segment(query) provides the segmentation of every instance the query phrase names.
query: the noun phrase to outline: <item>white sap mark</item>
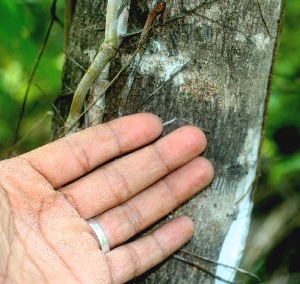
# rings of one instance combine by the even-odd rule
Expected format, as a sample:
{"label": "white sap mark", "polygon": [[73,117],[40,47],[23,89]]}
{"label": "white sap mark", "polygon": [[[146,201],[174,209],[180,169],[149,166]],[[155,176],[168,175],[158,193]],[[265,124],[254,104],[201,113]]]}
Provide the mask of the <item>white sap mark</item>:
{"label": "white sap mark", "polygon": [[235,40],[241,42],[245,42],[246,41],[246,37],[242,34],[241,33],[237,33],[236,38],[235,36]]}
{"label": "white sap mark", "polygon": [[266,36],[262,33],[258,33],[260,34],[257,34],[252,37],[254,42],[255,42],[256,45],[259,50],[262,50],[266,48],[270,42],[270,37]]}
{"label": "white sap mark", "polygon": [[[159,78],[163,81],[167,81],[170,77],[190,60],[189,56],[184,54],[180,54],[176,56],[170,56],[166,46],[161,43],[162,42],[156,41],[151,42],[152,47],[154,47],[155,51],[154,53],[149,53],[145,52],[145,53],[140,64],[139,71],[142,75],[151,75]],[[178,85],[183,83],[184,78],[181,72],[174,79],[174,84]]]}
{"label": "white sap mark", "polygon": [[[258,154],[261,135],[261,130],[258,126],[257,128],[249,129],[243,150],[238,159],[238,163],[247,167],[247,173],[239,182],[237,189],[236,198],[235,202],[237,207],[237,214],[236,218],[231,225],[223,243],[219,257],[218,262],[222,264],[226,264],[234,267],[238,266],[241,260],[249,230],[251,218],[251,214],[253,203],[251,197],[252,186],[256,176]],[[217,265],[216,275],[230,282],[233,282],[235,277],[236,271],[233,270],[220,265]],[[224,281],[216,279],[214,284],[224,284]]]}
{"label": "white sap mark", "polygon": [[163,45],[161,44],[162,43],[156,40],[153,40],[151,43],[153,48],[155,52],[162,52],[163,48]]}

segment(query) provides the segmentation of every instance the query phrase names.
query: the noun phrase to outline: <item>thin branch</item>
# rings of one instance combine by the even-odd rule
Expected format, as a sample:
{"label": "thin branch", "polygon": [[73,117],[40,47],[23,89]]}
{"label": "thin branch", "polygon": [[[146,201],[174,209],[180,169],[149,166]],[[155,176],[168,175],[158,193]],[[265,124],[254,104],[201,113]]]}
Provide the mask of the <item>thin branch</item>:
{"label": "thin branch", "polygon": [[137,49],[134,53],[130,60],[124,65],[110,82],[107,86],[99,96],[95,102],[94,100],[93,104],[90,104],[77,118],[72,124],[68,126],[68,127],[63,133],[60,137],[66,135],[66,133],[76,126],[76,125],[84,114],[90,110],[99,99],[101,99],[105,92],[117,81],[120,76],[124,71],[124,70],[128,68],[135,56],[139,50]]}
{"label": "thin branch", "polygon": [[180,261],[188,264],[200,270],[216,279],[220,280],[226,283],[234,284],[234,282],[229,281],[223,278],[218,276],[214,273],[208,270],[207,268],[200,265],[199,264],[192,261],[186,259],[182,257],[175,254],[174,253],[173,258],[174,258]]}
{"label": "thin branch", "polygon": [[[131,58],[125,65],[117,74],[109,84],[98,97],[97,100],[87,107],[87,109],[82,112],[72,124],[68,125],[68,127],[64,133],[65,134],[77,124],[82,116],[99,100],[103,97],[104,94],[110,87],[119,77],[123,72],[131,63],[135,57],[139,50],[139,46],[134,53]],[[218,0],[215,0],[211,1],[205,1],[199,5],[194,8],[176,16],[164,22],[166,23],[166,24],[177,20],[183,18],[192,13],[194,13],[199,9],[207,5],[214,4],[212,3],[218,2]],[[159,90],[161,90],[167,82],[173,79],[178,73],[182,71],[182,69],[186,67],[186,66],[184,66],[181,68],[172,75],[160,86],[143,101],[139,106],[139,107],[145,103],[147,101],[153,96],[158,93]],[[127,36],[132,35],[138,34],[144,31],[145,27],[142,31],[134,32],[136,33],[127,34]],[[201,15],[202,17],[207,18],[207,19],[220,25],[219,23],[206,17]],[[231,27],[227,27],[235,30],[241,33],[243,33],[242,32],[238,30]],[[190,63],[188,61],[187,65]],[[127,1],[125,0],[124,4]],[[158,26],[160,25],[156,25],[154,26]],[[242,35],[246,36],[245,34]]]}
{"label": "thin branch", "polygon": [[191,9],[184,12],[185,13],[178,14],[178,15],[171,18],[166,21],[166,24],[169,23],[176,21],[189,15],[194,13],[199,9],[203,7],[214,3],[220,1],[218,0],[214,0],[212,1],[205,1],[200,4],[197,6]]}
{"label": "thin branch", "polygon": [[105,32],[105,37],[103,42],[100,46],[99,51],[86,72],[80,81],[77,87],[73,97],[68,117],[65,123],[65,134],[70,134],[76,132],[76,130],[74,127],[78,121],[78,117],[80,117],[83,106],[83,103],[86,98],[88,92],[98,76],[105,67],[109,61],[113,58],[116,52],[118,45],[118,10],[121,0],[108,0],[107,5],[106,23]]}
{"label": "thin branch", "polygon": [[260,14],[262,20],[266,30],[267,30],[268,35],[271,37],[271,33],[266,22],[264,17],[263,14],[262,8],[260,3],[259,0],[256,0]]}
{"label": "thin branch", "polygon": [[[236,31],[237,32],[241,34],[250,42],[254,45],[257,45],[250,39],[251,38],[247,35],[242,31],[236,28],[226,25],[222,24],[215,20],[196,12],[201,8],[202,8],[207,5],[213,4],[214,3],[219,1],[217,0],[216,0],[208,2],[206,1],[197,6],[193,8],[166,20],[165,24],[168,24],[183,18],[191,14],[194,14],[217,25],[221,27]],[[134,36],[139,34],[143,31],[141,30],[137,30],[139,31],[132,32],[127,34],[126,37],[129,37]],[[154,27],[162,26],[162,24],[158,23]]]}
{"label": "thin branch", "polygon": [[119,96],[120,100],[119,104],[118,113],[119,116],[123,116],[125,112],[127,101],[135,79],[135,75],[139,64],[141,60],[144,53],[146,47],[146,43],[150,38],[153,32],[154,24],[155,26],[155,21],[159,16],[164,19],[166,15],[166,2],[159,2],[149,13],[138,43],[138,47],[139,51],[134,58],[131,66],[131,70],[126,83],[123,88]]}
{"label": "thin branch", "polygon": [[218,262],[209,258],[205,257],[192,253],[187,250],[183,249],[178,250],[183,253],[187,254],[198,259],[202,260],[215,264],[228,268],[229,268],[245,275],[253,278],[257,280],[260,284],[262,281],[257,275],[250,272],[246,270],[236,267],[221,263]]}
{"label": "thin branch", "polygon": [[64,28],[64,24],[63,23],[58,17],[56,13],[56,4],[57,0],[54,0],[52,5],[51,6],[50,10],[51,18],[55,21],[63,28]]}
{"label": "thin branch", "polygon": [[[87,125],[86,121],[88,120],[88,126],[96,125],[102,123],[106,108],[106,104],[105,91],[106,88],[109,83],[109,76],[110,62],[108,62],[96,79],[92,85],[90,89],[85,110],[89,105],[93,105],[85,116],[85,125]],[[126,0],[123,2],[119,2],[119,6],[117,24],[117,49],[121,45],[127,33],[130,4],[131,0]]]}
{"label": "thin branch", "polygon": [[29,131],[20,139],[14,144],[12,148],[15,148],[19,146],[27,140],[34,131],[41,127],[44,122],[49,116],[53,116],[53,113],[49,111],[44,115],[44,117],[42,119],[35,123]]}
{"label": "thin branch", "polygon": [[19,138],[19,134],[21,123],[24,117],[26,104],[27,102],[29,92],[36,72],[42,56],[44,52],[49,39],[49,38],[54,22],[59,20],[55,13],[56,9],[56,4],[57,0],[53,0],[51,7],[51,21],[50,23],[45,37],[40,50],[34,64],[34,66],[29,78],[27,86],[25,92],[23,100],[19,117],[16,129],[15,139],[14,140],[13,145],[16,144]]}
{"label": "thin branch", "polygon": [[155,95],[169,82],[177,75],[185,69],[196,57],[197,56],[193,56],[193,57],[176,71],[172,74],[171,74],[169,78],[165,81],[149,95],[146,99],[141,102],[135,111],[136,112],[140,106],[141,107],[143,105],[151,98]]}
{"label": "thin branch", "polygon": [[38,84],[35,84],[35,85],[40,91],[48,100],[49,101],[54,112],[57,117],[58,115],[58,118],[62,124],[63,126],[64,122],[64,121],[61,115],[60,116],[60,112],[50,98],[41,88]]}
{"label": "thin branch", "polygon": [[75,65],[81,70],[85,72],[87,71],[84,67],[77,62],[76,61],[65,54],[66,59],[70,61]]}
{"label": "thin branch", "polygon": [[[205,1],[199,5],[198,5],[190,10],[188,10],[183,13],[177,15],[173,17],[166,20],[163,24],[161,23],[157,23],[153,26],[156,27],[157,27],[165,25],[173,22],[183,18],[193,13],[199,9],[207,5],[212,4],[218,1],[219,0],[214,0],[209,2]],[[142,29],[129,33],[127,33],[126,37],[129,37],[141,34],[143,30],[144,29]]]}
{"label": "thin branch", "polygon": [[[81,112],[83,101],[87,92],[96,78],[109,60],[107,54],[101,54],[100,52],[102,47],[104,47],[108,45],[105,38],[104,42],[101,46],[99,52],[91,65],[80,82],[75,92],[71,106],[70,112],[67,120],[65,124],[65,130],[63,134],[64,135],[76,132],[74,128],[77,124],[82,116],[88,111],[101,99],[102,99],[105,93],[108,89],[119,77],[124,70],[131,64],[135,57],[141,50],[144,44],[151,35],[151,33],[155,19],[165,11],[165,2],[161,2],[155,6],[148,15],[147,19],[142,32],[137,48],[132,56],[125,66],[120,70],[114,78],[85,110]],[[109,42],[112,37],[110,34],[113,31],[107,31],[108,38]],[[99,62],[103,63],[107,60],[104,66],[100,66]],[[108,6],[107,9],[108,11],[112,8]],[[110,23],[107,19],[106,24]],[[109,0],[112,2],[113,4],[113,0]]]}
{"label": "thin branch", "polygon": [[256,44],[252,41],[250,37],[242,31],[236,28],[232,27],[228,25],[223,25],[225,24],[220,23],[217,21],[203,15],[199,13],[194,12],[195,16],[196,14],[197,16],[207,20],[223,28],[224,28],[235,31],[239,33],[245,37],[245,39],[251,43],[256,46]]}
{"label": "thin branch", "polygon": [[186,120],[188,119],[174,117],[173,119],[163,122],[163,125],[164,127],[170,125],[175,122],[178,121],[182,121],[190,125],[195,126],[199,128],[204,132],[207,134],[211,133],[207,130],[199,126],[198,126],[190,121]]}

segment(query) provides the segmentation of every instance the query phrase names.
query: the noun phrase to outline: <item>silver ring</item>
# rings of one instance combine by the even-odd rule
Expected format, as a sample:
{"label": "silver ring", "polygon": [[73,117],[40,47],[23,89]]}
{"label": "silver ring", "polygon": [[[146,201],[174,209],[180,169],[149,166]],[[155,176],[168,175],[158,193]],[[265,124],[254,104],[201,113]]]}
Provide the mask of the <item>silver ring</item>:
{"label": "silver ring", "polygon": [[102,229],[98,223],[99,222],[96,222],[94,218],[91,218],[87,220],[87,222],[90,226],[96,235],[100,245],[100,247],[103,253],[106,253],[110,251],[110,247],[109,246],[108,241]]}

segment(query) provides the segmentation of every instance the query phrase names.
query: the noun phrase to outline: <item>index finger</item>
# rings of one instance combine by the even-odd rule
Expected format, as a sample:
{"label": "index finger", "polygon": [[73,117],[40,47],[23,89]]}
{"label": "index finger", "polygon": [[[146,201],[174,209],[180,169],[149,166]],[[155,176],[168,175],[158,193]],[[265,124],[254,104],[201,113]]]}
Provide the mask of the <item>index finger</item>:
{"label": "index finger", "polygon": [[63,138],[25,154],[20,157],[29,161],[31,165],[51,183],[54,188],[61,186],[83,175],[92,170],[96,167],[116,157],[150,143],[160,135],[162,131],[162,123],[158,117],[148,113],[127,116],[110,122],[86,129],[77,133]]}

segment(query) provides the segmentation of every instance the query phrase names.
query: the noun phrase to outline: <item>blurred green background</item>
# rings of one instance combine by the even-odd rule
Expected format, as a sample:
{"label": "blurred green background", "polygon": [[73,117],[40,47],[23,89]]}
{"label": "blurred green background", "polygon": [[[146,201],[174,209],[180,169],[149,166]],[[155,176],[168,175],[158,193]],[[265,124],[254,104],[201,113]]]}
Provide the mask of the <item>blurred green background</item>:
{"label": "blurred green background", "polygon": [[[0,50],[1,55],[0,62],[0,103],[1,107],[0,118],[0,159],[5,158],[12,149],[15,154],[35,148],[43,144],[49,140],[49,132],[51,121],[51,105],[50,101],[54,101],[57,97],[59,92],[62,66],[63,60],[63,28],[55,22],[45,51],[42,57],[36,74],[32,83],[26,106],[25,118],[22,122],[20,130],[20,136],[23,142],[18,147],[10,148],[15,138],[15,133],[22,103],[30,74],[34,66],[35,60],[45,37],[51,19],[50,8],[53,0],[27,0],[19,1],[1,0],[0,5],[0,17],[1,21],[0,30],[1,41]],[[63,21],[63,1],[57,1],[57,15]],[[38,84],[39,88],[35,85]]]}
{"label": "blurred green background", "polygon": [[[250,235],[242,267],[259,275],[265,283],[300,283],[300,199],[299,193],[300,187],[300,75],[300,2],[295,0],[287,0],[286,15],[274,77],[268,111],[267,127],[263,145],[260,169],[261,175],[255,195],[255,204]],[[0,5],[0,16],[1,22],[0,29],[1,41],[0,50],[1,54],[0,65],[0,159],[6,158],[8,154],[18,154],[40,146],[48,141],[52,115],[51,101],[55,100],[59,92],[63,58],[63,28],[55,22],[46,48],[33,81],[26,106],[25,116],[20,129],[21,140],[17,147],[10,148],[15,138],[15,131],[27,83],[37,55],[45,36],[51,19],[50,8],[53,0],[27,0],[19,1],[1,0]],[[57,16],[63,21],[63,1],[57,1]],[[256,283],[240,276],[238,282]]]}

